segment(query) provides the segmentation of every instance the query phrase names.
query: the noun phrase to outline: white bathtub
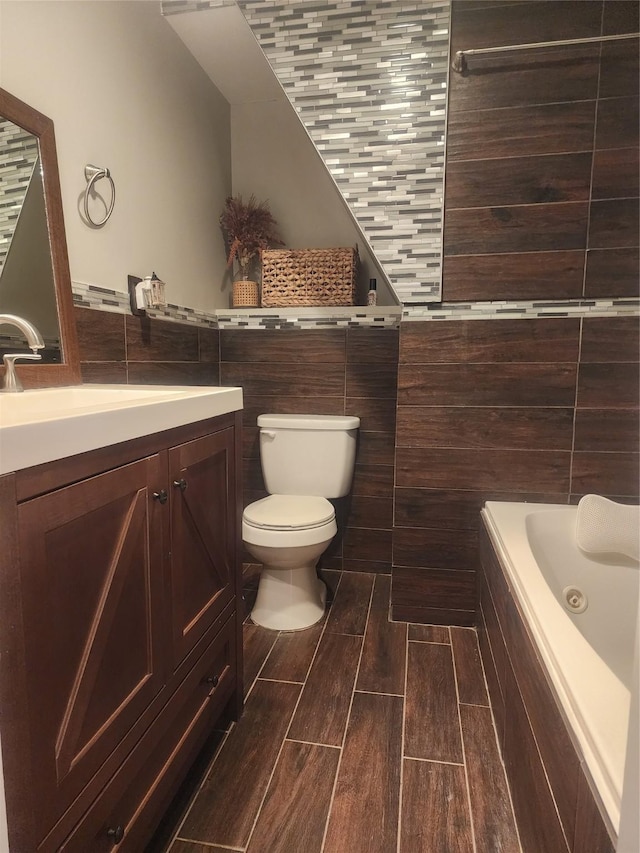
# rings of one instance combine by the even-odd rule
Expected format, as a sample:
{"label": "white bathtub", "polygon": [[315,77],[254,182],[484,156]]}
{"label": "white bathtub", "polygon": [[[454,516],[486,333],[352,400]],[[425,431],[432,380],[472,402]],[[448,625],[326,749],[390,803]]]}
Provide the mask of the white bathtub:
{"label": "white bathtub", "polygon": [[[640,568],[637,562],[622,556],[604,559],[587,556],[576,547],[574,535],[577,507],[564,505],[486,502],[483,513],[491,539],[508,578],[512,594],[517,599],[546,668],[576,746],[614,829],[618,831],[629,716],[631,682],[638,611]],[[564,605],[563,589],[574,586],[586,595],[589,604],[583,613],[572,613]]]}

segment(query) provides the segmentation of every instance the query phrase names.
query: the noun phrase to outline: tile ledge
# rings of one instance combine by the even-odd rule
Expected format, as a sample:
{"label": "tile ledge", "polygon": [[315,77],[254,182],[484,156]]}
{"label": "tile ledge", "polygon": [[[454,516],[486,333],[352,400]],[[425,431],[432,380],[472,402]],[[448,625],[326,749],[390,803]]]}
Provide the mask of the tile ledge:
{"label": "tile ledge", "polygon": [[402,306],[389,305],[372,307],[364,306],[339,306],[251,308],[219,309],[215,311],[215,317],[219,328],[249,328],[254,329],[352,327],[360,326],[385,328],[399,326],[402,316]]}

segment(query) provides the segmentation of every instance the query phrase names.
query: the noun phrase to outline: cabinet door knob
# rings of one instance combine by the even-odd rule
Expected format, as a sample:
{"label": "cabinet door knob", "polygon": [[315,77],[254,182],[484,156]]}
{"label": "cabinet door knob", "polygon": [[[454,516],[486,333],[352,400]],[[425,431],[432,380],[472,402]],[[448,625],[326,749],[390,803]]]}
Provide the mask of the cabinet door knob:
{"label": "cabinet door knob", "polygon": [[166,490],[163,489],[158,492],[153,492],[153,498],[158,501],[162,504],[166,503],[168,499],[168,494]]}
{"label": "cabinet door knob", "polygon": [[173,486],[180,489],[183,493],[186,489],[187,487],[187,481],[181,478],[181,479],[173,481]]}
{"label": "cabinet door knob", "polygon": [[217,676],[209,676],[204,679],[204,683],[213,687],[217,686],[219,682],[219,677]]}
{"label": "cabinet door knob", "polygon": [[107,836],[111,838],[114,844],[119,844],[123,840],[125,832],[124,828],[121,824],[117,826],[108,828],[106,832]]}

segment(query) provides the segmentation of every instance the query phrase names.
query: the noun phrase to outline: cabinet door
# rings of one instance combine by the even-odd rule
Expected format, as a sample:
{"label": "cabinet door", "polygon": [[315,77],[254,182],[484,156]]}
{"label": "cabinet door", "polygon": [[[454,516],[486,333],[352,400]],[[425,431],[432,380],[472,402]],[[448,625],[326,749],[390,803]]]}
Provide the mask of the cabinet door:
{"label": "cabinet door", "polygon": [[58,817],[118,747],[164,682],[160,640],[163,583],[162,508],[151,493],[167,481],[156,455],[23,503],[18,509],[18,521],[24,625],[29,626],[24,638],[28,720],[37,834],[40,839]]}
{"label": "cabinet door", "polygon": [[171,799],[172,794],[205,740],[211,733],[216,720],[232,693],[235,670],[235,621],[232,616],[209,644],[160,715],[154,722],[153,730],[144,737],[85,814],[66,841],[45,846],[45,850],[54,849],[60,853],[114,853],[141,853]]}
{"label": "cabinet door", "polygon": [[234,430],[228,428],[169,450],[171,489],[171,599],[173,634],[173,654],[174,666],[178,665],[234,595],[235,541],[235,505]]}

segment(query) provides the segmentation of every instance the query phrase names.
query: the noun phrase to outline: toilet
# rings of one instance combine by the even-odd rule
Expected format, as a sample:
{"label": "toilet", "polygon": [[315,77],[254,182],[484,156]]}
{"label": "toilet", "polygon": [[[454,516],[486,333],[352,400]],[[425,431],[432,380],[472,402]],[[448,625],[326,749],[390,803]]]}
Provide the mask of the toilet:
{"label": "toilet", "polygon": [[334,507],[327,499],[345,496],[350,490],[354,468],[357,430],[361,420],[353,416],[263,414],[258,417],[261,465],[268,496],[245,507],[242,522],[242,537],[246,549],[255,560],[263,564],[256,601],[251,613],[252,622],[269,629],[286,631],[301,630],[318,622],[323,617],[326,601],[326,586],[317,576],[316,563],[337,532]]}

